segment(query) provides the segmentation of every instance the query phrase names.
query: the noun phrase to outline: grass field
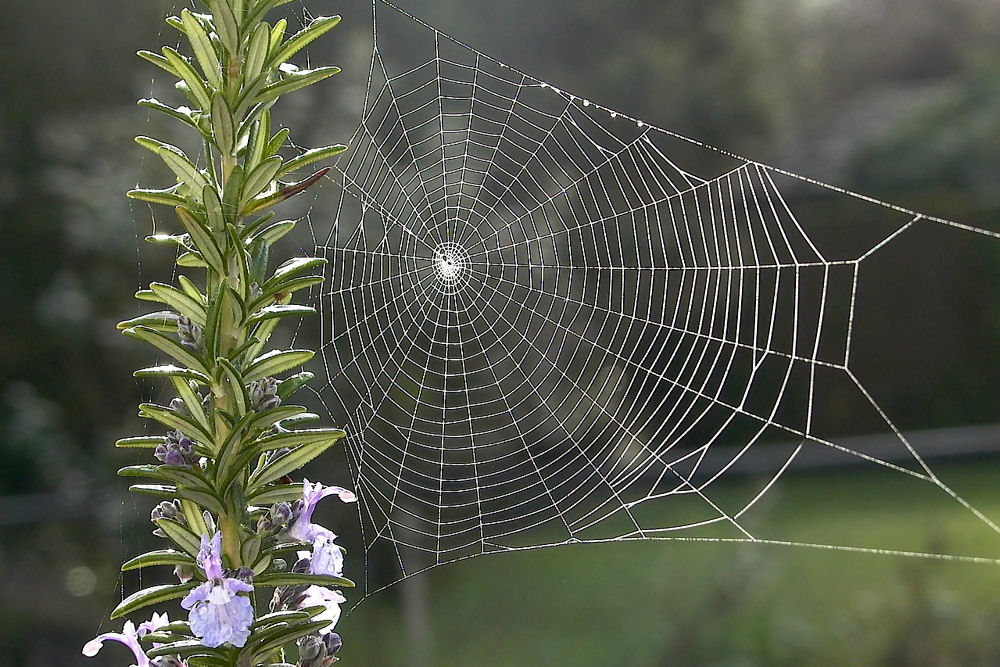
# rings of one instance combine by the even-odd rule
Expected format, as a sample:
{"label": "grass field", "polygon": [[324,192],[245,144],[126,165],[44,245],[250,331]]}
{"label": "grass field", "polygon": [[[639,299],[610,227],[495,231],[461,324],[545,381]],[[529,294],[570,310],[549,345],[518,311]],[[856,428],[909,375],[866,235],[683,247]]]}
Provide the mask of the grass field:
{"label": "grass field", "polygon": [[[635,542],[565,547],[482,557],[430,571],[420,585],[428,590],[430,665],[576,665],[1000,665],[1000,566],[771,546]],[[743,520],[757,537],[1000,558],[1000,537],[940,489],[897,473],[846,470],[833,473],[788,475]],[[369,599],[341,622],[347,665],[419,665],[411,630],[400,617],[400,585]],[[937,467],[942,479],[988,516],[1000,518],[1000,463],[980,461]],[[718,499],[744,497],[757,481],[747,479],[720,489]]]}

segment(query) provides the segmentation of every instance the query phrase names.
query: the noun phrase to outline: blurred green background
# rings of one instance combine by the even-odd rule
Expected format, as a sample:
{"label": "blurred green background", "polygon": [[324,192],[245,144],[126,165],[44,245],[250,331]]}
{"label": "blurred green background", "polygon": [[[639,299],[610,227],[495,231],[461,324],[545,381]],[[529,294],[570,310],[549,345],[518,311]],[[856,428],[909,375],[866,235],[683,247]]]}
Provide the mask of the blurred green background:
{"label": "blurred green background", "polygon": [[[150,170],[131,137],[163,129],[133,102],[165,82],[133,53],[177,40],[161,21],[176,5],[158,0],[35,0],[0,4],[0,572],[0,665],[122,665],[125,657],[111,648],[90,661],[78,655],[82,642],[111,627],[105,615],[141,581],[116,574],[119,563],[153,543],[146,518],[152,502],[130,497],[112,471],[136,458],[111,447],[116,438],[139,431],[134,404],[154,390],[131,380],[131,370],[148,362],[143,349],[120,337],[113,324],[139,312],[131,294],[142,284],[171,277],[170,257],[138,246],[158,221],[122,196]],[[399,5],[499,59],[592,100],[737,153],[924,212],[1000,231],[1000,3],[979,0],[399,0]],[[368,599],[341,621],[345,665],[1000,665],[1000,567],[791,549],[662,543],[632,543],[562,548],[480,558],[432,571]],[[929,238],[872,278],[888,306],[871,315],[868,335],[880,340],[865,368],[865,383],[904,431],[999,423],[1000,242],[956,231],[945,243]],[[909,499],[879,475],[859,468],[792,473],[766,499],[758,529],[829,543],[917,544],[922,551],[1000,556],[1000,540],[943,495]],[[345,21],[311,56],[344,67],[344,75],[288,101],[282,116],[300,145],[345,141],[357,123],[370,54],[370,5],[362,0],[309,0],[311,14],[341,13]],[[1000,459],[959,446],[932,462],[944,480],[993,518],[1000,518]],[[361,578],[355,514],[332,506],[324,523],[338,526],[351,550],[347,574]],[[345,463],[339,454],[311,469],[324,482],[349,484]],[[989,450],[998,443],[987,437],[973,448]],[[864,432],[862,425],[844,423],[844,433]],[[287,7],[294,18],[304,11],[297,1]],[[855,502],[829,504],[834,493]]]}

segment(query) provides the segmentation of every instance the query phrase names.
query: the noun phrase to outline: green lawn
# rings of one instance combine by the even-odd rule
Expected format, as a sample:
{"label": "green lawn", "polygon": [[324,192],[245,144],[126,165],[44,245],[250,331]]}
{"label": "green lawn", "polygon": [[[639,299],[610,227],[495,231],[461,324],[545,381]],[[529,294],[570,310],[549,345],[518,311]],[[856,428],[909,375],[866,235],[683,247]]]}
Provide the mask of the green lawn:
{"label": "green lawn", "polygon": [[[429,599],[432,656],[427,664],[445,666],[492,665],[1000,665],[1000,566],[766,546],[635,542],[618,544],[585,545],[481,557],[425,573]],[[897,473],[842,471],[788,476],[743,519],[757,537],[984,556],[1000,556],[1000,537],[939,489]],[[418,665],[398,604],[401,586],[370,598],[338,626],[347,643],[342,656],[349,665]],[[942,479],[988,515],[1000,518],[999,465],[992,461],[940,467]],[[752,479],[718,488],[716,499],[736,501],[754,489]]]}

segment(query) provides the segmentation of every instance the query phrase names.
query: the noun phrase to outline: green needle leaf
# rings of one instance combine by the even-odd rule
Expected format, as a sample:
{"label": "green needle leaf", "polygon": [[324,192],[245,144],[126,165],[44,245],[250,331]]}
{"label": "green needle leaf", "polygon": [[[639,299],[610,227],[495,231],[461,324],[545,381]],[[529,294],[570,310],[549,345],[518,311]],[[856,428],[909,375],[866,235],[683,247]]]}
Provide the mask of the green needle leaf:
{"label": "green needle leaf", "polygon": [[200,326],[204,326],[206,321],[206,308],[202,302],[193,298],[185,292],[167,284],[154,282],[150,284],[150,289],[158,301],[172,307],[181,314],[186,316]]}
{"label": "green needle leaf", "polygon": [[255,359],[246,370],[244,374],[244,380],[248,382],[265,377],[276,375],[291,368],[299,366],[307,362],[314,356],[314,352],[310,350],[287,350],[283,351],[273,351],[265,354]]}
{"label": "green needle leaf", "polygon": [[133,373],[134,377],[180,378],[194,380],[204,384],[210,384],[210,377],[188,368],[171,365],[164,365],[139,369]]}
{"label": "green needle leaf", "polygon": [[303,574],[289,572],[263,575],[254,578],[254,584],[265,587],[308,585],[315,585],[325,587],[343,587],[350,588],[355,586],[354,582],[345,578],[329,575]]}
{"label": "green needle leaf", "polygon": [[197,60],[210,83],[217,89],[222,87],[222,79],[219,60],[208,35],[200,23],[191,13],[188,9],[184,9],[180,12],[184,30],[188,37]]}
{"label": "green needle leaf", "polygon": [[247,241],[253,243],[259,239],[268,245],[272,245],[278,240],[292,231],[296,225],[296,221],[290,220],[286,220],[272,224],[260,231]]}
{"label": "green needle leaf", "polygon": [[215,27],[220,39],[230,55],[232,56],[238,53],[240,44],[238,24],[229,3],[225,0],[210,0],[209,6],[215,19]]}
{"label": "green needle leaf", "polygon": [[245,70],[247,79],[252,81],[258,78],[263,71],[264,66],[267,60],[270,43],[270,30],[266,24],[262,23],[257,25],[251,37],[246,59]]}
{"label": "green needle leaf", "polygon": [[176,340],[160,332],[145,326],[137,326],[122,331],[123,335],[146,342],[161,350],[183,364],[205,375],[209,374],[201,360]]}
{"label": "green needle leaf", "polygon": [[131,613],[148,606],[183,597],[197,586],[200,582],[190,582],[186,584],[180,584],[156,586],[141,590],[125,598],[111,613],[110,618],[114,619]]}
{"label": "green needle leaf", "polygon": [[309,372],[303,372],[287,378],[279,384],[277,392],[279,397],[284,401],[293,395],[296,391],[304,386],[315,377],[313,373]]}
{"label": "green needle leaf", "polygon": [[345,435],[341,431],[339,435],[329,436],[323,440],[299,447],[281,456],[253,473],[249,480],[248,490],[251,494],[260,489],[265,485],[297,470],[321,454]]}
{"label": "green needle leaf", "polygon": [[170,47],[163,47],[162,51],[165,58],[176,73],[186,85],[194,100],[202,110],[208,110],[210,106],[210,96],[204,82],[189,62],[174,49]]}
{"label": "green needle leaf", "polygon": [[262,451],[266,451],[322,442],[332,439],[336,440],[346,436],[346,432],[339,429],[307,429],[303,430],[274,434],[257,440],[255,444]]}
{"label": "green needle leaf", "polygon": [[272,100],[291,92],[311,85],[337,74],[341,71],[339,67],[327,66],[309,70],[301,70],[288,74],[279,82],[263,88],[253,101],[254,104],[264,101]]}
{"label": "green needle leaf", "polygon": [[241,207],[249,200],[266,190],[271,183],[276,177],[282,166],[283,162],[280,157],[272,157],[265,160],[252,170],[246,179],[244,186],[240,205]]}
{"label": "green needle leaf", "polygon": [[266,290],[274,289],[282,283],[290,278],[301,274],[314,268],[325,265],[328,261],[324,258],[310,257],[301,257],[288,260],[278,267],[270,279],[268,279],[262,287]]}
{"label": "green needle leaf", "polygon": [[161,204],[171,206],[177,206],[185,203],[185,199],[176,193],[177,186],[165,189],[134,189],[127,192],[127,196],[130,198],[143,201],[150,203]]}
{"label": "green needle leaf", "polygon": [[348,148],[344,145],[333,145],[325,147],[312,149],[307,151],[301,155],[285,163],[278,175],[278,178],[298,170],[316,162],[328,159],[341,153]]}
{"label": "green needle leaf", "polygon": [[185,553],[171,549],[165,549],[163,550],[152,551],[131,559],[121,566],[121,571],[128,571],[147,567],[165,565],[193,565],[195,561],[193,557]]}
{"label": "green needle leaf", "polygon": [[160,436],[136,436],[134,437],[123,438],[116,441],[115,446],[119,448],[152,449],[164,442],[164,438]]}
{"label": "green needle leaf", "polygon": [[211,115],[214,140],[220,152],[224,155],[232,155],[235,147],[235,123],[231,112],[222,93],[217,92],[212,96],[211,109]]}
{"label": "green needle leaf", "polygon": [[155,99],[149,98],[139,100],[137,105],[153,109],[178,120],[196,130],[200,130],[196,122],[192,111],[186,107],[173,108]]}
{"label": "green needle leaf", "polygon": [[315,314],[316,310],[312,307],[288,304],[290,305],[275,305],[263,308],[255,313],[249,318],[248,323],[253,324],[269,319],[293,316],[302,316]]}
{"label": "green needle leaf", "polygon": [[149,137],[139,136],[135,141],[141,146],[151,151],[160,157],[168,167],[183,182],[193,189],[198,190],[202,189],[207,183],[205,176],[187,157],[181,149]]}
{"label": "green needle leaf", "polygon": [[181,76],[178,72],[167,58],[153,52],[146,50],[137,51],[137,55],[174,76]]}
{"label": "green needle leaf", "polygon": [[157,526],[173,541],[183,550],[193,557],[197,557],[200,550],[201,540],[199,536],[185,526],[173,520],[163,518],[156,521]]}
{"label": "green needle leaf", "polygon": [[213,434],[206,429],[198,420],[165,407],[143,402],[139,407],[140,416],[153,419],[168,427],[181,432],[194,438],[207,445],[213,441]]}
{"label": "green needle leaf", "polygon": [[193,214],[184,207],[180,206],[174,210],[185,229],[190,235],[197,249],[212,268],[220,275],[226,275],[226,265],[221,251],[210,230],[206,228],[202,222],[195,218]]}
{"label": "green needle leaf", "polygon": [[147,314],[135,318],[118,323],[117,328],[123,331],[127,329],[143,326],[161,333],[167,333],[171,334],[176,333],[178,315],[172,311],[160,311]]}
{"label": "green needle leaf", "polygon": [[341,16],[317,17],[307,26],[286,41],[271,61],[276,65],[286,62],[299,51],[313,41],[327,32],[340,23]]}
{"label": "green needle leaf", "polygon": [[281,502],[293,502],[302,498],[302,484],[277,484],[264,487],[256,493],[248,495],[248,500],[251,502],[261,506],[267,506]]}

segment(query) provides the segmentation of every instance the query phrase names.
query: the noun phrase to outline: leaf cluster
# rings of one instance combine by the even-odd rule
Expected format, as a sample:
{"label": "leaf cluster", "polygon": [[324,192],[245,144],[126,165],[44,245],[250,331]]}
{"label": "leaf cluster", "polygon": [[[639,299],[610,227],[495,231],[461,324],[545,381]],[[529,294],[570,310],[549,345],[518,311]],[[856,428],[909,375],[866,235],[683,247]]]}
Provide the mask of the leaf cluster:
{"label": "leaf cluster", "polygon": [[[133,198],[174,208],[179,225],[176,233],[148,236],[148,242],[177,248],[178,285],[155,282],[135,295],[142,301],[158,304],[159,309],[118,324],[123,334],[152,346],[171,361],[136,371],[135,376],[163,380],[177,395],[169,405],[141,404],[139,413],[192,442],[197,461],[187,465],[146,464],[124,467],[118,474],[152,480],[131,486],[132,491],[179,503],[179,515],[157,519],[157,529],[172,545],[128,560],[123,570],[154,566],[174,566],[204,577],[195,564],[202,535],[221,530],[225,567],[252,569],[255,590],[281,586],[353,586],[347,579],[290,572],[282,553],[306,547],[272,530],[257,530],[257,519],[272,504],[300,499],[303,488],[288,477],[346,435],[334,428],[300,428],[320,418],[287,401],[313,377],[309,372],[293,372],[313,357],[312,350],[268,349],[269,340],[281,320],[313,314],[313,308],[292,303],[295,293],[320,283],[323,258],[297,257],[269,269],[270,246],[293,229],[296,221],[275,221],[271,208],[323,178],[328,167],[297,181],[285,180],[304,168],[338,155],[346,146],[334,145],[307,150],[287,159],[281,154],[289,144],[289,130],[272,128],[271,110],[278,98],[339,73],[336,67],[301,69],[289,61],[302,49],[337,25],[340,17],[319,17],[289,36],[284,18],[271,25],[263,17],[289,0],[202,0],[197,12],[186,9],[166,21],[186,38],[190,56],[170,47],[138,55],[172,75],[185,104],[173,106],[151,98],[138,103],[181,122],[201,136],[201,154],[193,157],[177,147],[150,137],[137,137],[139,145],[159,156],[177,180],[166,188],[138,188],[127,193]],[[161,645],[149,655],[180,655],[192,666],[252,665],[283,661],[282,646],[326,625],[312,619],[322,608],[275,612],[257,618],[246,646],[211,649],[199,644],[186,623],[175,623],[146,638]],[[200,581],[147,588],[127,597],[111,614],[116,618],[150,605],[183,597]],[[147,436],[119,439],[117,446],[155,451],[165,438]]]}

